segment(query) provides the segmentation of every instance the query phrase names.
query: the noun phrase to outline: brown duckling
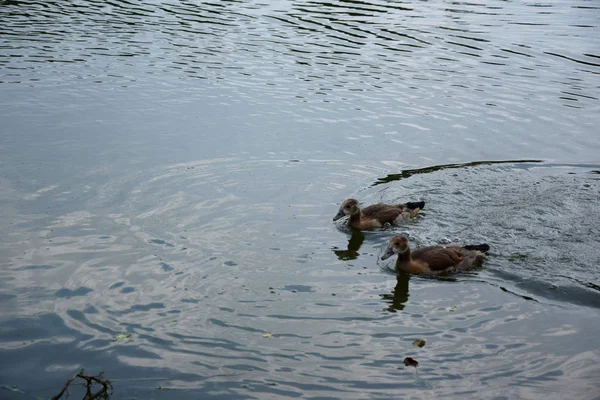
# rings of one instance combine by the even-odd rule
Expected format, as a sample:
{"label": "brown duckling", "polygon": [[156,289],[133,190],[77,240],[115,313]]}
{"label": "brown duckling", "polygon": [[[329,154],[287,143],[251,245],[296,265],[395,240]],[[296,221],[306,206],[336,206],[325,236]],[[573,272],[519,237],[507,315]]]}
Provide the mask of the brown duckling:
{"label": "brown duckling", "polygon": [[411,274],[432,274],[444,272],[455,272],[468,269],[475,265],[480,264],[485,256],[485,254],[489,249],[489,245],[485,244],[461,246],[457,245],[451,245],[447,247],[439,246],[430,246],[417,249],[411,251],[408,239],[403,236],[395,236],[391,240],[389,245],[385,253],[380,259],[384,260],[397,253],[396,269]]}
{"label": "brown duckling", "polygon": [[377,204],[371,205],[361,210],[357,200],[353,199],[347,199],[340,206],[339,211],[333,219],[334,222],[345,216],[350,215],[349,223],[352,227],[360,230],[378,228],[382,227],[386,223],[393,223],[398,220],[406,220],[414,217],[424,206],[426,202],[411,202],[400,204],[391,205],[387,204]]}

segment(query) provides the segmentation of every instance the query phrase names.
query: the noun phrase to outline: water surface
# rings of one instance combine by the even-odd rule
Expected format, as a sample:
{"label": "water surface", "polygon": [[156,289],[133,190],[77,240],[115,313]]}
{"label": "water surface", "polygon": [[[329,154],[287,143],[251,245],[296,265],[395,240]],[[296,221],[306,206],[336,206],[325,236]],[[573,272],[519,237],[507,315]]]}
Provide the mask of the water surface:
{"label": "water surface", "polygon": [[[399,398],[595,398],[600,380],[599,207],[600,10],[594,1],[552,2],[231,1],[73,2],[0,1],[0,399],[51,398],[80,367],[113,380],[116,398]],[[482,268],[457,276],[434,279],[397,275],[379,257],[393,234],[406,234],[419,246],[453,241],[488,242],[492,249]],[[350,196],[367,203],[423,199],[428,203],[421,217],[409,223],[362,234],[331,222],[341,201]],[[403,365],[406,356],[419,360],[418,370]],[[427,340],[424,348],[411,346],[414,339]],[[112,340],[120,333],[131,333],[129,340]]]}

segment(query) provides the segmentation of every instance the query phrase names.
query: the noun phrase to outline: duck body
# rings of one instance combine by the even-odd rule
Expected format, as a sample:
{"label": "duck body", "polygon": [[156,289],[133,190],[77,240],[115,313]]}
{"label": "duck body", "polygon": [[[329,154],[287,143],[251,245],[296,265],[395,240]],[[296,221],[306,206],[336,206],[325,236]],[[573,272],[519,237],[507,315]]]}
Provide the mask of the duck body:
{"label": "duck body", "polygon": [[361,210],[358,205],[358,201],[354,199],[347,199],[342,204],[333,221],[336,221],[341,218],[348,215],[350,216],[349,225],[356,229],[363,230],[380,228],[387,223],[393,223],[408,220],[414,217],[425,205],[424,201],[418,202],[411,202],[399,204],[382,204],[382,203],[371,205]]}
{"label": "duck body", "polygon": [[388,247],[381,259],[384,260],[397,253],[396,270],[412,274],[433,274],[463,271],[481,263],[489,249],[489,245],[485,244],[461,246],[457,245],[445,246],[432,246],[424,247],[411,251],[407,238],[403,236],[397,236],[392,238]]}

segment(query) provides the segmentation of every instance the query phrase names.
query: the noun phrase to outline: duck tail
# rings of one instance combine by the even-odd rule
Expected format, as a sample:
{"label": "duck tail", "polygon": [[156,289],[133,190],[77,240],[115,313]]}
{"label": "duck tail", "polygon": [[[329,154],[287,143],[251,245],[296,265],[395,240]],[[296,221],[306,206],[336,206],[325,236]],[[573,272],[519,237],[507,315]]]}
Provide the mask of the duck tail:
{"label": "duck tail", "polygon": [[487,244],[483,243],[484,244],[473,245],[469,245],[463,246],[464,249],[469,250],[473,250],[480,251],[484,253],[488,252],[490,248],[491,247]]}
{"label": "duck tail", "polygon": [[421,202],[408,202],[404,204],[405,207],[411,210],[419,209],[423,209],[425,205],[425,202],[423,201],[419,201]]}

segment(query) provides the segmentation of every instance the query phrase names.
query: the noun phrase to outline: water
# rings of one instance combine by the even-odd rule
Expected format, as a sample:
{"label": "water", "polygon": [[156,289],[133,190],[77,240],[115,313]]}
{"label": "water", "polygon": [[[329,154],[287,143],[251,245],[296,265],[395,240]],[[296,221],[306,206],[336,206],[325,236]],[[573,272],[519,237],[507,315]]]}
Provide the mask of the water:
{"label": "water", "polygon": [[[50,399],[80,367],[91,373],[103,371],[115,386],[114,398],[417,398],[562,398],[598,398],[600,305],[599,199],[600,7],[593,0],[568,2],[310,2],[306,1],[128,2],[66,2],[0,1],[0,399]],[[488,242],[492,249],[483,267],[462,275],[435,279],[397,275],[379,258],[391,235],[408,234],[416,246],[455,241]],[[428,202],[421,218],[404,225],[362,234],[331,223],[341,201],[350,196],[367,203],[423,199]],[[407,355],[419,361],[418,371],[402,364]],[[414,339],[427,340],[424,348],[411,346]]]}

